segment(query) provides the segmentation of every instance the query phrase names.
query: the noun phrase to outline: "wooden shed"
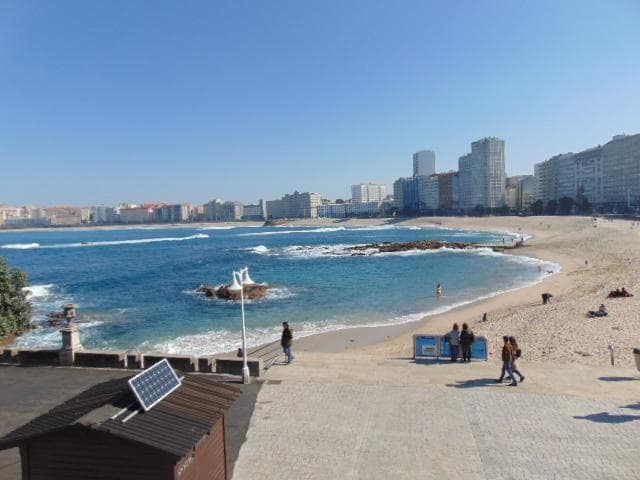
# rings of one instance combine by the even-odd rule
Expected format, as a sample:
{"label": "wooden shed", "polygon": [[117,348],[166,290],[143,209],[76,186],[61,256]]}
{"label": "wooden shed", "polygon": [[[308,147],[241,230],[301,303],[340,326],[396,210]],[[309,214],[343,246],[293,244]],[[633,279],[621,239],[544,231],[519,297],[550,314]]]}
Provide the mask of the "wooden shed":
{"label": "wooden shed", "polygon": [[240,390],[202,376],[186,375],[180,386],[147,412],[139,410],[136,400],[128,385],[128,378],[115,379],[96,385],[19,428],[0,439],[0,450],[16,447],[20,448],[23,480],[50,480],[54,479],[83,480],[93,479],[116,480],[131,479],[228,480],[230,473],[227,456],[227,412],[240,394]]}

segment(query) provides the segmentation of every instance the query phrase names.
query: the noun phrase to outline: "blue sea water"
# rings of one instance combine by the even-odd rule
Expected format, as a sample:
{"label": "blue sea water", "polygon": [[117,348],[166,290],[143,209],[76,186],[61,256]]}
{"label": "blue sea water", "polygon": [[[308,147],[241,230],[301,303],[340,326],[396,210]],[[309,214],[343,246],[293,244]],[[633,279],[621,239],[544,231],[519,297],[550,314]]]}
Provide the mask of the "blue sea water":
{"label": "blue sea water", "polygon": [[[241,326],[239,303],[209,299],[196,292],[199,285],[230,283],[232,271],[247,266],[254,280],[276,286],[265,299],[248,302],[246,313],[249,344],[255,345],[278,338],[282,320],[293,324],[297,336],[352,326],[401,323],[538,281],[559,266],[525,257],[494,253],[490,249],[420,251],[354,256],[344,247],[375,242],[401,242],[428,239],[496,244],[512,242],[513,235],[422,227],[382,226],[378,227],[237,227],[55,231],[0,233],[0,253],[13,265],[27,272],[32,286],[33,320],[39,327],[17,339],[17,346],[53,347],[61,344],[58,329],[46,326],[45,314],[71,302],[78,304],[79,321],[84,347],[201,354],[233,350],[239,346]],[[439,300],[435,292],[437,284],[443,284],[444,296]]]}

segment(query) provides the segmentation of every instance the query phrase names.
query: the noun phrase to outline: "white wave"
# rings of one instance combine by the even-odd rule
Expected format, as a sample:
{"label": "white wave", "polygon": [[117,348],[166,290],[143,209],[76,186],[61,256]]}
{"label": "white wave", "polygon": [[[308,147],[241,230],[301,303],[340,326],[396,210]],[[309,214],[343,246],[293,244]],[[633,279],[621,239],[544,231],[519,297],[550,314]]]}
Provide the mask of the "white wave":
{"label": "white wave", "polygon": [[262,245],[258,245],[258,246],[246,248],[245,250],[253,253],[260,254],[267,254],[271,251],[266,246]]}
{"label": "white wave", "polygon": [[31,285],[22,289],[27,292],[27,297],[29,300],[37,298],[48,297],[52,295],[51,289],[56,285],[52,284],[46,284],[42,285]]}
{"label": "white wave", "polygon": [[9,244],[1,245],[0,248],[7,249],[30,249],[39,248],[41,244],[37,243],[28,243],[26,244]]}
{"label": "white wave", "polygon": [[346,230],[345,227],[326,227],[324,228],[309,229],[293,230],[285,230],[264,232],[260,232],[248,233],[241,234],[238,236],[257,236],[280,235],[302,233],[327,233],[341,231]]}
{"label": "white wave", "polygon": [[[62,345],[62,341],[59,327],[42,326],[23,334],[17,338],[12,347],[25,348],[60,348]],[[87,321],[76,321],[75,324],[81,332],[86,331],[104,324],[102,320],[89,320]]]}
{"label": "white wave", "polygon": [[14,246],[4,245],[3,248],[32,248],[49,249],[72,248],[97,247],[136,244],[142,244],[162,242],[184,241],[209,238],[209,235],[205,234],[195,234],[187,237],[165,237],[127,240],[105,241],[100,241],[90,242],[42,245],[36,243],[32,244],[16,244],[18,245],[24,245],[20,247]]}
{"label": "white wave", "polygon": [[292,297],[296,295],[285,287],[273,287],[266,292],[265,300],[280,300]]}

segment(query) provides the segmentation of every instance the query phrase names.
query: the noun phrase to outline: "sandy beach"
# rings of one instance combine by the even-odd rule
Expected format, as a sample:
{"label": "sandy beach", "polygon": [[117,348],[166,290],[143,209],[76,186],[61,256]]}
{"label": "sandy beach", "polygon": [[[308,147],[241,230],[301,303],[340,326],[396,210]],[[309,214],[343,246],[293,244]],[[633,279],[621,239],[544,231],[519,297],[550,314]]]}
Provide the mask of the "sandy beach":
{"label": "sandy beach", "polygon": [[[298,350],[313,352],[338,352],[386,358],[412,356],[412,334],[417,333],[446,333],[454,322],[468,322],[476,335],[486,335],[489,344],[490,360],[496,361],[502,334],[516,335],[524,354],[523,360],[527,362],[545,361],[600,366],[611,365],[609,345],[613,345],[616,364],[631,366],[634,362],[630,350],[640,343],[640,297],[607,299],[608,291],[623,287],[637,295],[640,291],[640,228],[629,221],[556,216],[556,217],[417,218],[395,221],[402,225],[437,225],[448,228],[512,232],[531,235],[523,249],[512,250],[509,254],[524,255],[558,263],[562,268],[561,272],[550,276],[541,283],[460,307],[445,313],[426,317],[417,322],[386,327],[356,328],[314,335],[300,339],[297,343]],[[294,221],[295,226],[339,224],[345,226],[384,224],[382,219],[337,221],[329,219]],[[603,318],[588,318],[586,313],[597,308],[603,302],[607,307],[610,316]],[[549,305],[542,305],[541,295],[544,291],[554,295]],[[455,285],[444,285],[445,295],[455,295]],[[489,317],[485,323],[481,321],[484,312]]]}

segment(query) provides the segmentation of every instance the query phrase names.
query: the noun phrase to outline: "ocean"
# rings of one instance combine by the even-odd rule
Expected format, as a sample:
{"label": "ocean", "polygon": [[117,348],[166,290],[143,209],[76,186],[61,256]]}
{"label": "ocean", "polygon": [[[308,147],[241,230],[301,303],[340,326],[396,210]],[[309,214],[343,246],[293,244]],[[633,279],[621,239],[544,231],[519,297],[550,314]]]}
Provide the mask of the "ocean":
{"label": "ocean", "polygon": [[[273,285],[265,299],[246,302],[247,343],[252,346],[279,338],[282,321],[291,322],[297,336],[357,326],[387,325],[408,322],[503,292],[539,282],[545,275],[559,270],[559,265],[517,255],[504,255],[488,249],[417,251],[353,256],[347,247],[377,242],[404,242],[429,239],[494,244],[510,243],[521,234],[506,234],[438,228],[385,225],[376,227],[229,227],[101,230],[17,232],[0,232],[0,256],[29,274],[34,330],[17,338],[16,347],[56,347],[60,345],[59,329],[47,326],[46,313],[59,310],[64,303],[76,303],[83,346],[93,349],[119,349],[190,354],[210,354],[233,350],[240,346],[241,314],[238,302],[210,299],[197,292],[199,285],[231,284],[232,272],[246,266],[253,280]],[[437,299],[436,285],[443,284],[444,295]]]}

